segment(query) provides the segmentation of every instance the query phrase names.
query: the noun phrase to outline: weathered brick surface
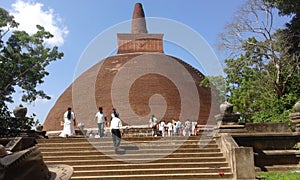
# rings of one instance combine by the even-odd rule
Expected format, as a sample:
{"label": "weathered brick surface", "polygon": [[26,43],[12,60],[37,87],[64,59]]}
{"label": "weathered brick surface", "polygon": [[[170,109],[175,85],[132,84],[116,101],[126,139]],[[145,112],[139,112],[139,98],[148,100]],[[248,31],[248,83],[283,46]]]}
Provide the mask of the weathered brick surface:
{"label": "weathered brick surface", "polygon": [[[97,127],[97,123],[93,119],[98,106],[102,106],[105,112],[109,115],[112,113],[113,104],[112,95],[118,96],[124,94],[123,89],[114,90],[115,94],[112,94],[113,82],[120,71],[126,71],[126,63],[140,57],[146,53],[132,53],[130,54],[117,55],[108,58],[95,65],[83,74],[70,85],[60,97],[50,111],[44,124],[45,130],[57,130],[61,129],[60,122],[67,107],[72,107],[77,117],[77,122],[83,122],[86,127]],[[121,118],[125,124],[132,121],[129,111],[133,111],[136,115],[140,117],[141,124],[147,124],[149,119],[151,106],[149,104],[149,98],[154,95],[158,94],[163,97],[165,102],[161,103],[160,101],[151,105],[157,108],[166,108],[166,113],[162,116],[164,120],[178,119],[180,114],[182,97],[181,97],[178,89],[172,80],[167,77],[160,74],[151,73],[147,73],[133,81],[130,76],[125,78],[122,82],[124,86],[128,83],[132,83],[129,92],[128,97],[130,105],[130,109],[123,109],[123,107],[116,107],[120,114]],[[175,61],[180,63],[190,74],[194,80],[194,84],[197,88],[199,99],[194,100],[200,102],[199,114],[197,119],[200,124],[206,124],[210,113],[217,114],[217,106],[214,101],[212,105],[211,91],[207,88],[199,87],[199,83],[204,77],[200,72],[183,61],[176,58],[172,58],[161,53],[154,56],[166,61]],[[191,117],[187,116],[181,119],[182,122]],[[133,67],[130,68],[139,70],[143,67]],[[181,76],[181,72],[177,72],[175,77]],[[166,68],[165,71],[170,71],[171,69]],[[153,64],[154,67],[160,64]],[[144,67],[147,71],[148,67]],[[122,102],[117,103],[122,105]],[[191,101],[191,106],[194,104]]]}
{"label": "weathered brick surface", "polygon": [[128,53],[141,52],[163,52],[163,34],[123,34],[119,33],[118,35],[117,33],[118,43],[118,54]]}

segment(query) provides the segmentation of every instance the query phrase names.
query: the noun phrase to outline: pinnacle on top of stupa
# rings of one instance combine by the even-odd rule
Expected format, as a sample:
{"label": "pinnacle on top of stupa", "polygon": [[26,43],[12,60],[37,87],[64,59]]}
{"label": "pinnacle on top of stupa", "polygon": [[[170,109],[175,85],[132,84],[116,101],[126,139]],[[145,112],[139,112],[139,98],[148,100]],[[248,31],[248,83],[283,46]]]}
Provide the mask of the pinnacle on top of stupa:
{"label": "pinnacle on top of stupa", "polygon": [[118,42],[118,54],[130,53],[145,52],[158,52],[163,53],[163,34],[152,34],[147,32],[147,30],[145,16],[142,5],[141,3],[136,3],[134,7],[134,8],[131,25],[131,32],[129,33],[119,33],[117,34]]}
{"label": "pinnacle on top of stupa", "polygon": [[134,9],[132,17],[132,21],[131,32],[133,34],[147,33],[147,30],[145,16],[143,8],[141,3],[136,3]]}

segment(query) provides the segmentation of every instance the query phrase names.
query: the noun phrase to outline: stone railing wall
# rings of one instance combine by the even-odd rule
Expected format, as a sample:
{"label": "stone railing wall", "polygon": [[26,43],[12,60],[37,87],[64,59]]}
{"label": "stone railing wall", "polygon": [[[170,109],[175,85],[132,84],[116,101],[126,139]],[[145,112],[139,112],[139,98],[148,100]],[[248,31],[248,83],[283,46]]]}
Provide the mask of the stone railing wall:
{"label": "stone railing wall", "polygon": [[284,166],[288,166],[291,168],[297,168],[300,162],[300,156],[299,158],[300,153],[299,148],[297,145],[300,141],[300,136],[298,133],[286,132],[265,132],[261,133],[249,133],[231,134],[237,144],[240,146],[249,147],[253,148],[255,162],[255,166],[259,168],[262,171],[269,171],[274,167],[278,168],[281,166],[285,169],[287,168]]}
{"label": "stone railing wall", "polygon": [[253,151],[252,147],[239,147],[230,134],[224,133],[220,133],[216,140],[218,144],[222,150],[226,158],[229,163],[230,167],[232,167],[233,172],[234,176],[234,179],[255,179],[255,172]]}
{"label": "stone railing wall", "polygon": [[286,132],[292,132],[292,129],[294,129],[294,125],[295,124],[286,122],[284,123],[249,123],[245,124],[245,128],[246,132],[251,133],[267,133],[274,132],[274,133],[281,132],[279,133]]}

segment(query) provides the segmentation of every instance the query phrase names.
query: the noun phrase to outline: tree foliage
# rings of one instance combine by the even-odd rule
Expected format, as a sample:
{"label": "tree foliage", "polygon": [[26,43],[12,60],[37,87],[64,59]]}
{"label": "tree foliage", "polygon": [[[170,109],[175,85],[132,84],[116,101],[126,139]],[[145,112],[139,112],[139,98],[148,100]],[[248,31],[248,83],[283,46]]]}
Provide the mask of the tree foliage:
{"label": "tree foliage", "polygon": [[20,88],[22,91],[22,101],[27,102],[31,102],[35,101],[37,97],[49,99],[50,97],[43,91],[36,88],[45,81],[42,79],[50,73],[45,68],[52,62],[63,57],[63,53],[58,51],[58,46],[50,47],[45,44],[45,40],[53,37],[53,35],[46,31],[42,26],[38,25],[36,33],[30,34],[24,31],[18,30],[18,24],[10,14],[4,9],[0,8],[0,74],[1,78],[0,85],[0,119],[10,118],[10,113],[7,107],[7,103],[13,103],[13,94],[16,90],[16,88]]}
{"label": "tree foliage", "polygon": [[255,0],[249,0],[247,4],[240,9],[232,23],[228,24],[225,31],[221,36],[222,42],[220,47],[231,53],[229,58],[225,60],[226,65],[225,72],[227,75],[226,79],[228,86],[229,101],[234,104],[235,110],[240,112],[244,119],[250,121],[283,121],[288,120],[288,114],[292,109],[294,104],[299,98],[300,87],[296,86],[300,83],[300,78],[299,69],[300,65],[298,53],[294,45],[291,45],[292,41],[287,41],[287,37],[293,37],[295,34],[289,34],[288,25],[286,29],[281,29],[274,27],[274,4],[271,4],[271,1]]}
{"label": "tree foliage", "polygon": [[291,57],[289,58],[298,59],[299,62],[300,56],[300,1],[288,0],[264,0],[268,3],[273,7],[277,8],[279,11],[278,15],[285,16],[289,16],[291,17],[291,21],[285,24],[286,28],[281,30],[280,29],[280,34],[284,40],[284,45],[287,50],[287,54]]}
{"label": "tree foliage", "polygon": [[227,91],[226,79],[222,76],[206,76],[200,83],[199,85],[202,87],[208,87],[213,89],[213,91],[217,93],[217,100],[219,104],[223,103],[224,102],[227,100],[227,94],[226,94],[228,90]]}

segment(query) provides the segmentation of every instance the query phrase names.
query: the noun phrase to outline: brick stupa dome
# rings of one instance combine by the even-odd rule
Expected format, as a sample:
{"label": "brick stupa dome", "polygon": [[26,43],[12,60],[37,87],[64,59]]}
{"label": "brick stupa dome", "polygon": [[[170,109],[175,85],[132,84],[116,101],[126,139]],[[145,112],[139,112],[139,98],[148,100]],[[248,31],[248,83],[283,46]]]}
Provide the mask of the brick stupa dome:
{"label": "brick stupa dome", "polygon": [[159,119],[169,121],[173,119],[178,120],[185,121],[186,119],[197,120],[199,124],[206,124],[208,120],[216,114],[217,104],[212,99],[212,91],[208,88],[200,87],[199,83],[203,80],[204,76],[201,72],[185,62],[177,58],[163,54],[163,34],[148,34],[143,9],[141,4],[137,3],[134,9],[132,21],[132,28],[130,34],[117,34],[118,40],[118,53],[99,62],[79,76],[63,93],[58,99],[50,111],[44,123],[44,129],[48,131],[53,130],[62,130],[60,123],[64,113],[68,107],[72,107],[72,109],[75,113],[77,122],[83,122],[86,128],[97,128],[97,123],[93,120],[99,106],[102,106],[110,120],[110,115],[114,106],[120,114],[120,117],[124,124],[133,125],[144,125],[148,124],[149,118],[153,114]]}

